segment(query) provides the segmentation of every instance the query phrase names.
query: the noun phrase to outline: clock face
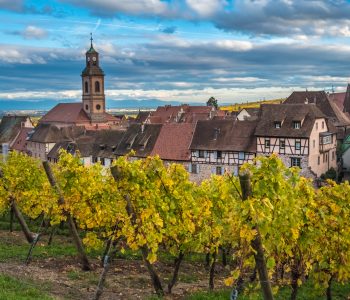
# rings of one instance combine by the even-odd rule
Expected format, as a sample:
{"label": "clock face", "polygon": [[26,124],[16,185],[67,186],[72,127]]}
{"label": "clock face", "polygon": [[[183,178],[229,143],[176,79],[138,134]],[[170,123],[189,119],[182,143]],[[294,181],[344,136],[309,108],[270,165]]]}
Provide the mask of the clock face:
{"label": "clock face", "polygon": [[92,58],[94,62],[96,61],[96,57],[94,57]]}
{"label": "clock face", "polygon": [[88,57],[87,60],[90,61],[90,57]]}

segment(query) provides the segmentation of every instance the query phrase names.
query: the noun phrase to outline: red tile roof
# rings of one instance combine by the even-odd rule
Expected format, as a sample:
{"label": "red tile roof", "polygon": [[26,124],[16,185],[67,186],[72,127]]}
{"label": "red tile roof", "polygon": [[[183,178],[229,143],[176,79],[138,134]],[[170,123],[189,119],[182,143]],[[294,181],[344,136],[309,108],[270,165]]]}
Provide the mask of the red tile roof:
{"label": "red tile roof", "polygon": [[[83,103],[59,103],[46,114],[40,121],[40,123],[55,123],[76,124],[74,125],[81,124],[86,124],[90,123],[90,118],[86,113],[83,108]],[[104,113],[104,120],[107,122],[112,122],[117,124],[121,121],[119,119],[107,113]],[[103,127],[103,121],[100,127]]]}
{"label": "red tile roof", "polygon": [[74,123],[91,122],[88,116],[83,109],[83,103],[59,103],[53,108],[45,115],[41,118],[40,123],[51,123],[55,122],[64,123]]}
{"label": "red tile roof", "polygon": [[157,123],[161,124],[170,123],[193,123],[198,120],[209,119],[210,113],[213,107],[205,106],[193,106],[187,105],[175,106],[167,105],[158,107],[156,111],[151,113],[149,120],[150,123]]}
{"label": "red tile roof", "polygon": [[189,161],[191,156],[190,152],[189,147],[192,137],[195,125],[194,123],[173,123],[169,124],[165,124],[163,125],[155,145],[150,155],[159,155],[161,159],[167,160],[182,161]]}
{"label": "red tile roof", "polygon": [[336,104],[341,111],[343,111],[344,107],[344,102],[346,94],[346,92],[341,92],[343,93],[335,93],[329,94],[329,98],[332,102]]}

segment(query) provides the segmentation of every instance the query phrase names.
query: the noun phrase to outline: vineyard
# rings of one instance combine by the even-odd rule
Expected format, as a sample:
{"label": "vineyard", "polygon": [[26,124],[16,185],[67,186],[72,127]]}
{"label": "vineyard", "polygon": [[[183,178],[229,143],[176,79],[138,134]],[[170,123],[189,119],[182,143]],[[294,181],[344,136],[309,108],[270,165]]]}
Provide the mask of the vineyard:
{"label": "vineyard", "polygon": [[[18,152],[11,152],[6,161],[0,163],[0,212],[11,231],[21,230],[27,242],[25,251],[17,245],[5,246],[9,235],[2,230],[0,236],[3,247],[9,252],[18,254],[25,265],[20,268],[21,272],[27,268],[36,269],[32,264],[33,258],[42,255],[43,265],[48,263],[47,257],[51,244],[58,240],[63,247],[58,252],[73,248],[78,258],[70,260],[69,264],[79,278],[89,278],[89,274],[99,274],[86,296],[91,299],[113,299],[108,294],[113,282],[120,280],[115,270],[115,260],[122,257],[127,267],[118,265],[124,274],[130,271],[130,277],[137,277],[141,273],[148,274],[144,285],[153,287],[154,297],[151,293],[139,299],[172,298],[180,287],[186,291],[185,274],[197,274],[200,284],[196,287],[193,280],[189,286],[191,290],[216,291],[219,287],[223,294],[208,298],[203,294],[189,299],[316,299],[304,298],[306,290],[319,292],[319,299],[348,299],[349,287],[339,296],[339,286],[348,287],[350,272],[350,186],[348,182],[338,184],[329,180],[321,189],[315,189],[311,181],[300,176],[297,168],[286,168],[277,155],[256,158],[253,164],[242,165],[239,178],[228,174],[213,177],[198,184],[191,182],[187,172],[182,165],[176,164],[165,165],[158,157],[150,157],[144,160],[135,160],[128,156],[117,158],[109,170],[98,164],[87,167],[83,166],[79,157],[62,152],[57,164],[43,163]],[[3,267],[0,272],[0,288],[3,280],[12,285],[10,279],[1,275],[13,272]],[[142,259],[142,268],[129,257]],[[114,299],[130,299],[120,296]],[[95,266],[98,260],[102,267]],[[224,281],[226,288],[221,287]]]}

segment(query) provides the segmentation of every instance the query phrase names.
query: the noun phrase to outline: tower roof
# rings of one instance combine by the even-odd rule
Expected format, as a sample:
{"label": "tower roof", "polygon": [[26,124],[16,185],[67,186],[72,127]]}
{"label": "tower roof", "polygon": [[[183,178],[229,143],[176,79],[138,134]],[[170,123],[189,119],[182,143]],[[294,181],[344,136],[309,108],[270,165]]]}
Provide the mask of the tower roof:
{"label": "tower roof", "polygon": [[93,42],[92,33],[90,33],[90,42],[91,40],[90,49],[85,53],[99,53],[94,49],[93,45]]}

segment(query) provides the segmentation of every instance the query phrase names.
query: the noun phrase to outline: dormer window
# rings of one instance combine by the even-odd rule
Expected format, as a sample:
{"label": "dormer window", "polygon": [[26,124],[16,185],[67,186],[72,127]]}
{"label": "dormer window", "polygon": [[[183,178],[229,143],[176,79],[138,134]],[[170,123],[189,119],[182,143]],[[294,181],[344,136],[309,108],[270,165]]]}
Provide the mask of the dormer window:
{"label": "dormer window", "polygon": [[296,129],[300,129],[301,127],[301,122],[299,121],[293,121],[293,128]]}
{"label": "dormer window", "polygon": [[281,122],[280,121],[276,121],[274,122],[275,128],[279,129],[280,127],[281,129]]}

